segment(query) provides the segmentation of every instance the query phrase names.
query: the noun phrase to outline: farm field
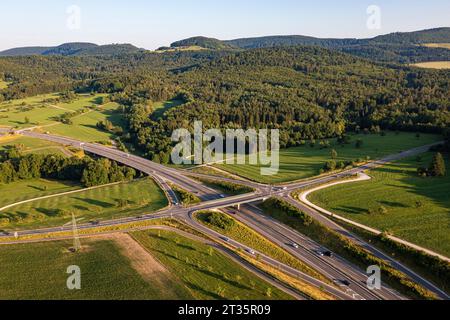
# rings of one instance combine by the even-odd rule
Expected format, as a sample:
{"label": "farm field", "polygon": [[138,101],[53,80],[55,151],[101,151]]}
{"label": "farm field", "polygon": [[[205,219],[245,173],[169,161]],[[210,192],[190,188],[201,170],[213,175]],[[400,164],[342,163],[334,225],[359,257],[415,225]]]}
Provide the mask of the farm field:
{"label": "farm field", "polygon": [[[330,147],[321,149],[318,142],[314,148],[310,147],[308,143],[304,146],[290,148],[280,150],[280,168],[278,174],[273,176],[262,176],[260,173],[260,166],[252,165],[229,165],[225,164],[215,165],[219,168],[248,179],[264,183],[282,183],[311,177],[319,174],[326,161],[331,160],[330,153],[332,149],[336,150],[338,154],[336,161],[352,161],[360,158],[365,159],[367,155],[373,160],[388,155],[393,154],[416,147],[429,144],[441,140],[441,136],[428,134],[421,134],[418,139],[414,133],[401,132],[397,134],[393,132],[387,132],[385,137],[378,134],[366,134],[352,135],[350,144],[342,145],[338,145],[335,139],[330,140]],[[355,148],[355,143],[358,139],[362,139],[363,143],[360,148]]]}
{"label": "farm field", "polygon": [[[317,191],[309,196],[310,201],[335,213],[350,219],[381,230],[387,230],[399,237],[448,256],[450,256],[450,193],[450,175],[440,178],[423,178],[418,176],[416,171],[418,167],[427,167],[431,161],[432,153],[425,153],[420,162],[415,158],[411,158],[397,162],[369,172],[373,179],[368,181],[345,184]],[[448,169],[450,162],[447,158],[446,164]],[[385,208],[382,213],[381,207]]]}
{"label": "farm field", "polygon": [[[197,299],[216,300],[231,299],[235,300],[242,299],[246,300],[267,299],[283,300],[292,299],[289,295],[272,286],[248,271],[216,250],[206,245],[179,235],[173,232],[152,230],[132,233],[133,237],[148,250],[174,274],[178,275],[185,286],[189,288],[193,295]],[[271,291],[270,297],[266,294],[269,287]]]}
{"label": "farm field", "polygon": [[426,62],[413,64],[413,66],[421,68],[438,69],[450,69],[450,61],[436,61],[432,62]]}
{"label": "farm field", "polygon": [[10,146],[19,145],[23,148],[21,153],[27,154],[27,153],[50,154],[56,154],[64,156],[67,154],[62,151],[65,146],[48,141],[41,140],[23,136],[17,135],[12,136],[10,135],[0,136],[0,151],[5,149]]}
{"label": "farm field", "polygon": [[[153,273],[151,279],[145,279],[133,265],[133,261],[123,253],[123,249],[114,240],[99,240],[81,239],[83,249],[79,252],[73,253],[68,250],[73,244],[69,241],[64,241],[17,245],[0,246],[0,265],[2,266],[0,276],[0,299],[43,299],[47,300],[62,299],[86,300],[91,299],[191,299],[191,294],[176,278],[169,274]],[[69,276],[66,272],[69,265],[79,266],[81,271],[81,290],[68,290],[66,283]]]}
{"label": "farm field", "polygon": [[434,48],[443,48],[450,49],[450,43],[426,43],[428,44],[423,44],[424,46]]}
{"label": "farm field", "polygon": [[[7,184],[0,184],[0,208],[10,204],[40,197],[52,194],[60,193],[79,189],[81,188],[81,184],[74,182],[40,179],[36,179],[34,180],[22,180]],[[14,193],[10,191],[14,189]]]}
{"label": "farm field", "polygon": [[74,112],[88,106],[96,105],[100,100],[100,98],[106,96],[103,94],[99,94],[94,96],[88,95],[78,95],[79,98],[69,103],[50,102],[60,96],[56,93],[51,94],[40,95],[24,99],[21,99],[0,103],[0,126],[5,126],[21,128],[25,128],[37,126],[46,126],[58,123],[53,119],[68,112]]}
{"label": "farm field", "polygon": [[108,120],[115,126],[119,126],[123,125],[123,120],[120,114],[115,112],[117,105],[116,103],[108,103],[98,107],[96,109],[72,118],[73,124],[59,124],[49,127],[45,130],[52,134],[60,135],[88,142],[106,142],[111,140],[114,136],[112,133],[101,130],[95,126],[100,121]]}
{"label": "farm field", "polygon": [[[166,206],[168,203],[164,193],[153,180],[147,179],[143,179],[130,182],[111,185],[89,190],[82,190],[76,193],[38,200],[12,207],[0,212],[0,227],[7,229],[12,228],[20,229],[25,228],[53,226],[63,225],[71,220],[72,212],[81,221],[86,222],[92,220],[110,219],[133,215],[137,215],[143,213],[150,213]],[[119,203],[119,200],[125,200],[129,203]]]}

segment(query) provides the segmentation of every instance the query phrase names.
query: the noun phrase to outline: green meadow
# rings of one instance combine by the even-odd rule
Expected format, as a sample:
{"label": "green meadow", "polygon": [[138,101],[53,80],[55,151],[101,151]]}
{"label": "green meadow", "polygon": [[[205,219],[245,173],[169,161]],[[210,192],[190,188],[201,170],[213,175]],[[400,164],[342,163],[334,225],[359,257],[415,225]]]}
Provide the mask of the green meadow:
{"label": "green meadow", "polygon": [[[264,183],[282,183],[312,177],[320,174],[320,170],[328,160],[331,160],[331,150],[335,149],[338,154],[336,161],[352,161],[369,157],[373,160],[388,155],[393,154],[416,147],[429,144],[443,139],[439,135],[422,134],[417,139],[416,134],[403,132],[399,133],[387,132],[385,136],[378,134],[366,134],[352,135],[350,144],[339,145],[335,139],[329,139],[330,147],[326,148],[320,148],[318,140],[313,148],[308,143],[302,146],[285,149],[280,150],[280,166],[278,174],[271,176],[262,176],[260,170],[262,166],[249,164],[241,165],[233,165],[221,164],[215,165],[219,168],[248,179]],[[355,144],[358,139],[362,139],[363,143],[360,148],[356,148]]]}
{"label": "green meadow", "polygon": [[164,193],[152,179],[142,179],[126,183],[121,183],[78,192],[30,202],[12,207],[0,212],[0,227],[5,229],[14,228],[16,229],[38,227],[55,226],[62,225],[70,221],[72,214],[83,222],[94,220],[113,219],[145,213],[150,213],[162,208],[166,207],[168,203]]}
{"label": "green meadow", "polygon": [[[369,181],[351,183],[332,187],[318,191],[308,196],[312,202],[340,215],[355,221],[384,231],[388,231],[399,237],[414,243],[436,251],[450,257],[450,176],[449,172],[445,177],[419,177],[416,171],[418,167],[427,167],[431,161],[433,153],[427,153],[419,158],[408,158],[368,172],[373,179]],[[447,156],[446,165],[450,169],[450,162]]]}
{"label": "green meadow", "polygon": [[52,102],[49,100],[56,99],[60,96],[56,93],[52,94],[40,95],[28,98],[9,101],[0,103],[0,126],[5,126],[23,128],[39,126],[47,126],[57,122],[54,119],[68,112],[74,112],[82,109],[86,107],[90,107],[98,105],[100,98],[105,96],[104,94],[92,95],[78,95],[78,99],[68,103]]}
{"label": "green meadow", "polygon": [[48,141],[17,135],[12,136],[10,135],[6,135],[4,136],[0,136],[0,151],[11,147],[16,145],[21,147],[21,152],[25,154],[29,153],[46,154],[50,154],[67,155],[61,150],[65,147],[59,144]]}
{"label": "green meadow", "polygon": [[71,119],[73,123],[71,124],[59,124],[49,127],[45,130],[52,134],[60,135],[88,142],[99,142],[101,141],[106,142],[111,140],[114,136],[112,133],[101,130],[96,126],[98,122],[108,120],[115,126],[124,126],[124,121],[120,113],[116,112],[118,105],[115,103],[108,103],[104,105],[96,107],[96,109],[80,115],[76,116]]}

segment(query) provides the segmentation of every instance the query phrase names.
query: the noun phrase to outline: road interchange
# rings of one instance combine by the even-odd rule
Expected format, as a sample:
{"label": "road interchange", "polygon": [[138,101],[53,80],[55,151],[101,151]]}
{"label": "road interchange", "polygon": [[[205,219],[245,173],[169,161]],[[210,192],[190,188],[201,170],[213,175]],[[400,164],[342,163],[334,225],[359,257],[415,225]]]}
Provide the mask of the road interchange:
{"label": "road interchange", "polygon": [[[364,248],[406,274],[412,279],[435,293],[439,298],[448,299],[448,295],[433,284],[354,235],[339,225],[312,209],[301,204],[290,196],[292,191],[325,183],[380,166],[392,161],[427,151],[430,146],[425,146],[406,151],[338,174],[297,182],[275,187],[249,181],[222,177],[214,177],[166,167],[143,158],[101,145],[83,142],[68,138],[23,130],[20,134],[82,149],[87,152],[111,159],[152,176],[165,192],[172,206],[167,209],[153,214],[100,222],[96,227],[88,224],[79,226],[80,229],[88,229],[101,226],[112,226],[135,222],[139,220],[150,220],[169,217],[175,217],[219,242],[223,242],[223,236],[205,226],[194,218],[196,212],[204,210],[222,210],[226,213],[231,213],[239,220],[327,277],[332,280],[348,280],[351,285],[339,287],[325,283],[277,261],[258,252],[263,262],[279,268],[286,273],[297,277],[310,284],[321,288],[340,299],[405,299],[400,294],[385,286],[380,290],[369,290],[365,282],[367,275],[361,270],[339,257],[334,257],[331,263],[328,258],[318,256],[314,251],[326,249],[294,230],[262,215],[253,204],[271,197],[279,197],[301,209],[326,226],[351,239]],[[219,192],[200,183],[192,178],[206,178],[231,182],[252,187],[256,192],[237,196],[224,198]],[[196,194],[204,202],[188,208],[179,207],[177,197],[169,183]],[[19,236],[49,234],[69,230],[70,228],[59,227],[19,232]],[[226,245],[246,251],[254,250],[229,238]],[[242,205],[241,210],[231,210],[228,208]],[[292,243],[299,244],[299,248],[291,247]]]}

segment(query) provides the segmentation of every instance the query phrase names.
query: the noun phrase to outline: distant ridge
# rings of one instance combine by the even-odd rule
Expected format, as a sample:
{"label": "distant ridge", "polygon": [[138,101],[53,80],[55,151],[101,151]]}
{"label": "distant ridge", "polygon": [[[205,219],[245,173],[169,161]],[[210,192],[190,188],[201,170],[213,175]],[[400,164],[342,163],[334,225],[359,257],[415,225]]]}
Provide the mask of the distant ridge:
{"label": "distant ridge", "polygon": [[75,42],[73,43],[67,43],[53,47],[24,47],[11,49],[0,52],[0,56],[19,56],[38,55],[51,56],[55,55],[66,56],[75,56],[98,55],[112,55],[138,52],[142,50],[130,44],[121,44],[99,45],[93,43]]}

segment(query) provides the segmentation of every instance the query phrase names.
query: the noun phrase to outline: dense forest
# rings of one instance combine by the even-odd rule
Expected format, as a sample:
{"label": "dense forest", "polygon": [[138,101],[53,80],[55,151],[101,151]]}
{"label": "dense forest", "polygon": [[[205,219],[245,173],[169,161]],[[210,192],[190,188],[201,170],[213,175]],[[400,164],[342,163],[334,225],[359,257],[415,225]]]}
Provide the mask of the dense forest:
{"label": "dense forest", "polygon": [[[57,56],[8,57],[0,58],[0,78],[11,83],[8,87],[0,92],[0,100],[19,98],[42,93],[70,90],[81,92],[104,92],[110,94],[110,99],[121,104],[120,111],[126,119],[127,125],[121,132],[121,141],[131,144],[145,153],[149,158],[159,162],[168,162],[172,143],[170,139],[173,130],[182,127],[190,128],[195,120],[202,120],[205,128],[281,128],[281,148],[300,145],[310,140],[324,139],[343,135],[347,131],[368,130],[378,132],[385,129],[430,132],[440,132],[450,124],[450,70],[437,71],[412,68],[398,64],[373,62],[340,52],[317,47],[293,46],[234,51],[224,50],[204,50],[195,52],[139,53],[110,56],[65,57]],[[184,104],[166,111],[162,117],[151,118],[154,102],[172,99],[182,100]]]}

